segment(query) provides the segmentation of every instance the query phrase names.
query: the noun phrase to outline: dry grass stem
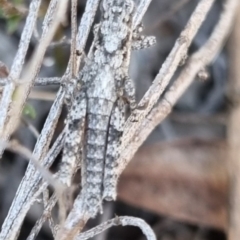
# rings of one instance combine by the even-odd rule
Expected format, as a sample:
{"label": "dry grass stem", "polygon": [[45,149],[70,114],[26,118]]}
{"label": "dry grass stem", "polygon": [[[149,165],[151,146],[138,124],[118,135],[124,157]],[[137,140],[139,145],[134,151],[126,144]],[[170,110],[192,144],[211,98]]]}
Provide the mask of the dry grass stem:
{"label": "dry grass stem", "polygon": [[[148,240],[156,240],[155,234],[145,221],[132,217],[117,217],[105,222],[86,232],[81,232],[91,216],[83,203],[83,192],[79,192],[68,215],[65,202],[66,188],[57,180],[58,172],[54,175],[48,170],[63,148],[67,128],[65,127],[53,143],[53,138],[65,102],[74,95],[78,86],[77,80],[81,64],[85,54],[86,44],[101,0],[90,0],[86,2],[85,10],[78,26],[77,21],[77,0],[51,0],[47,9],[42,25],[42,33],[36,33],[36,26],[41,0],[32,0],[30,5],[17,52],[9,71],[4,63],[0,62],[0,90],[1,94],[0,111],[0,158],[6,147],[28,159],[29,163],[24,176],[19,186],[0,233],[0,240],[17,240],[24,220],[30,208],[39,198],[43,194],[44,212],[34,226],[27,240],[35,240],[45,221],[48,221],[54,238],[59,240],[88,239],[115,225],[131,225],[140,228]],[[119,194],[120,198],[130,203],[177,218],[222,229],[227,229],[227,195],[228,181],[225,162],[216,151],[216,147],[223,146],[222,153],[226,154],[225,144],[219,143],[214,146],[201,144],[197,151],[192,142],[188,144],[198,160],[190,162],[186,151],[178,145],[162,147],[158,144],[148,147],[144,147],[138,152],[128,168],[125,168],[139,148],[154,129],[158,125],[168,116],[174,105],[193,81],[198,73],[208,65],[212,63],[222,48],[231,29],[239,6],[239,0],[226,0],[218,22],[209,38],[203,46],[189,57],[179,74],[174,82],[169,84],[182,61],[188,54],[189,48],[215,1],[211,0],[200,0],[186,25],[159,71],[152,84],[126,122],[122,142],[121,156],[118,160],[117,175],[123,174],[119,184]],[[238,215],[240,210],[236,200],[240,198],[240,179],[238,175],[240,168],[238,159],[240,143],[238,137],[240,132],[238,121],[240,117],[239,102],[240,83],[239,78],[239,53],[234,49],[232,66],[233,80],[231,94],[237,103],[231,114],[229,133],[230,156],[232,161],[231,203],[229,239],[236,240],[240,234],[240,219]],[[22,117],[21,112],[28,98],[40,99],[53,102],[40,134],[30,123],[24,122],[37,139],[37,141],[32,152],[20,144],[9,140]],[[64,73],[61,77],[42,78],[38,76],[47,49],[70,42],[70,53],[69,60]],[[67,7],[71,2],[71,39],[65,37],[58,42],[51,42],[61,23],[66,20]],[[151,0],[141,0],[135,10],[133,17],[133,29],[135,30],[142,20]],[[37,46],[27,66],[24,65],[32,36],[34,33],[37,38]],[[45,86],[47,85],[60,85],[57,93],[34,90],[33,86]],[[59,225],[54,224],[52,217],[52,210],[58,200],[59,204]],[[186,213],[187,205],[194,200],[199,202],[198,210],[192,207],[195,216]],[[235,27],[235,31],[233,36],[234,46],[239,45],[239,28]],[[190,0],[181,0],[171,11],[175,12]],[[202,189],[197,200],[193,198],[195,186]],[[48,185],[53,185],[55,193],[49,198]],[[217,199],[206,197],[209,190],[216,193]],[[206,208],[205,202],[216,207],[213,212]],[[179,190],[174,184],[176,180],[184,186]],[[169,206],[170,198],[176,199],[174,207]],[[5,6],[15,11],[12,5],[3,0]],[[218,166],[215,161],[219,157],[223,166]],[[181,199],[181,192],[185,193],[185,199]],[[199,151],[205,152],[200,158]],[[205,171],[207,164],[210,171]],[[146,159],[151,160],[150,166]],[[170,187],[166,188],[166,181]],[[214,155],[214,160],[210,159]]]}

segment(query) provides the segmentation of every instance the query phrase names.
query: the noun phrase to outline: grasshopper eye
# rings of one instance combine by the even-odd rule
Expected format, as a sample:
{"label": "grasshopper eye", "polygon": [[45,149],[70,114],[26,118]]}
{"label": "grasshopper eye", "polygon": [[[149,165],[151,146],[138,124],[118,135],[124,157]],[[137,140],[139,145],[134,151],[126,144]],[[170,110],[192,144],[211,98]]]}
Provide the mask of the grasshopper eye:
{"label": "grasshopper eye", "polygon": [[112,10],[113,13],[120,13],[118,14],[122,13],[122,7],[113,7]]}

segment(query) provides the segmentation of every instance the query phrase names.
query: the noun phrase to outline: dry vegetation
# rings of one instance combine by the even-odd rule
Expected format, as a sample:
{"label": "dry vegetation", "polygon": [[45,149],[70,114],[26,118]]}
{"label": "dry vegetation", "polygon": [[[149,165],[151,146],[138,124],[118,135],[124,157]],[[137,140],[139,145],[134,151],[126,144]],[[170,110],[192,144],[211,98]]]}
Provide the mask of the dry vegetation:
{"label": "dry vegetation", "polygon": [[[126,123],[118,173],[120,178],[118,186],[118,201],[104,204],[103,214],[89,220],[88,213],[83,211],[79,172],[77,172],[72,189],[67,189],[59,183],[56,176],[61,162],[61,151],[64,144],[66,110],[64,104],[64,96],[71,86],[67,84],[79,71],[84,63],[84,58],[91,42],[91,31],[94,19],[98,19],[99,0],[76,1],[52,0],[11,1],[0,0],[0,89],[1,93],[0,110],[0,154],[2,158],[0,166],[0,219],[2,227],[0,234],[0,240],[33,239],[56,239],[60,240],[73,239],[143,239],[141,233],[134,228],[121,227],[128,225],[138,226],[149,239],[155,239],[151,229],[155,232],[157,239],[186,240],[208,240],[221,239],[238,240],[240,236],[240,210],[238,202],[240,195],[240,165],[239,161],[240,137],[239,121],[240,117],[239,101],[240,83],[240,11],[239,0],[151,0],[140,0],[134,16],[134,28],[138,25],[144,14],[145,34],[157,36],[157,43],[154,47],[133,53],[130,72],[135,81],[139,106],[144,106],[144,110],[133,112]],[[66,192],[70,209],[66,219],[63,206],[66,202]],[[29,161],[27,168],[23,158]],[[123,226],[116,228],[110,228],[117,225]],[[139,121],[130,121],[137,117]]]}

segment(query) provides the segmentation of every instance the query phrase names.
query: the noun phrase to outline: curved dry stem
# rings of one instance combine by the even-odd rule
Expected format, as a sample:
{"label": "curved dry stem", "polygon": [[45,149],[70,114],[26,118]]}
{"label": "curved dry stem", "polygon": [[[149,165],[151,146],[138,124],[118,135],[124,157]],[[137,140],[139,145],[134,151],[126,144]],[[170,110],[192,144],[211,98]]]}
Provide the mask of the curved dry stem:
{"label": "curved dry stem", "polygon": [[146,237],[149,240],[156,240],[156,237],[153,231],[149,225],[143,220],[139,218],[135,217],[123,216],[119,217],[116,217],[101,224],[94,228],[80,234],[76,239],[77,240],[86,240],[93,237],[111,227],[120,225],[123,226],[135,226],[141,229],[143,233]]}

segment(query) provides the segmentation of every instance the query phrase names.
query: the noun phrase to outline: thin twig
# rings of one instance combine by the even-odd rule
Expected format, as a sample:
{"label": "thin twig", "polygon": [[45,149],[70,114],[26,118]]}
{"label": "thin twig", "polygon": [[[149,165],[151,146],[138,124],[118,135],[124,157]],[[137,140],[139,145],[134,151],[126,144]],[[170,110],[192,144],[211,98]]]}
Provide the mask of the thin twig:
{"label": "thin twig", "polygon": [[77,69],[76,62],[77,56],[76,49],[76,45],[77,27],[77,0],[71,0],[71,64],[71,77],[73,77],[77,75]]}
{"label": "thin twig", "polygon": [[[40,165],[37,160],[33,158],[32,155],[31,151],[25,147],[21,145],[16,141],[13,141],[13,140],[9,142],[7,148],[8,149],[21,155],[27,159],[30,159],[31,162],[39,172],[48,185],[50,185],[53,187],[56,194],[57,198],[59,202],[59,208],[63,211],[61,212],[66,212],[64,208],[64,201],[65,199],[63,198],[64,194],[66,191],[66,186],[61,183],[61,182],[56,179],[58,178],[54,178],[53,174],[48,170]],[[52,211],[51,210],[54,205],[48,207],[48,211]],[[44,222],[42,218],[40,222]],[[45,192],[44,197],[45,195],[47,190],[46,188]],[[42,184],[45,185],[47,185],[46,184]],[[45,197],[44,200],[46,200]],[[45,202],[44,203],[46,206]]]}
{"label": "thin twig", "polygon": [[177,79],[174,83],[166,93],[163,98],[151,111],[145,119],[141,122],[141,126],[139,128],[134,134],[131,144],[131,149],[127,145],[124,150],[121,156],[122,161],[119,169],[119,173],[125,168],[126,164],[132,157],[136,151],[143,142],[152,131],[170,112],[173,106],[179,98],[191,83],[194,79],[198,72],[205,66],[211,63],[215,58],[221,49],[231,29],[235,15],[238,4],[238,0],[228,0],[225,5],[225,7],[219,21],[210,37],[200,50],[199,50],[189,58],[188,62]]}
{"label": "thin twig", "polygon": [[[66,9],[67,5],[67,0],[58,2],[57,0],[52,0],[43,23],[43,32],[38,46],[30,62],[27,73],[22,78],[29,80],[23,84],[16,87],[15,80],[19,84],[21,84],[21,80],[17,80],[20,76],[24,58],[26,53],[19,56],[19,57],[23,61],[19,62],[19,58],[14,62],[9,75],[10,80],[12,80],[4,89],[2,99],[1,106],[4,110],[3,114],[0,117],[0,137],[2,141],[6,142],[15,129],[24,104],[27,98],[31,88],[38,73],[40,69],[43,58],[46,50],[52,39],[57,28],[61,22],[65,14]],[[35,25],[35,20],[34,23],[29,23],[31,27],[27,26],[26,27],[31,29],[31,36]],[[0,156],[4,149],[0,144]],[[23,48],[26,52],[27,47]],[[13,98],[13,91],[15,100],[11,98]],[[21,37],[24,37],[23,33]],[[16,69],[16,72],[13,71]]]}
{"label": "thin twig", "polygon": [[142,19],[150,4],[152,0],[141,0],[140,4],[138,5],[134,15],[133,18],[133,29],[134,29],[141,23]]}
{"label": "thin twig", "polygon": [[[162,66],[160,70],[153,83],[142,99],[138,105],[141,110],[136,109],[126,122],[125,127],[123,138],[122,140],[123,144],[122,149],[124,149],[119,160],[119,168],[124,169],[127,163],[133,156],[143,141],[138,137],[139,132],[144,128],[143,125],[148,117],[149,112],[150,112],[167,86],[172,77],[176,70],[180,62],[186,55],[189,47],[192,41],[205,18],[211,7],[214,1],[215,0],[202,0],[198,5],[191,16],[187,25],[176,42],[172,50]],[[146,135],[144,140],[145,140],[148,135]],[[145,125],[145,127],[149,125]]]}
{"label": "thin twig", "polygon": [[[49,226],[51,230],[53,237],[57,236],[56,235],[56,226],[53,219],[51,214],[49,214],[48,218]],[[48,206],[49,198],[49,191],[50,190],[46,189],[45,190],[43,193],[43,202],[44,208],[45,210]],[[53,209],[49,210],[50,211]]]}
{"label": "thin twig", "polygon": [[49,48],[53,48],[66,45],[70,45],[71,44],[71,40],[67,38],[66,37],[65,35],[64,37],[57,41],[55,41],[51,43],[50,42]]}
{"label": "thin twig", "polygon": [[[41,175],[36,171],[34,167],[30,165],[27,169],[24,177],[19,187],[8,214],[3,224],[2,230],[0,234],[0,239],[15,239],[19,231],[20,226],[28,211],[33,202],[37,199],[38,195],[46,188],[46,184],[43,186]],[[47,167],[52,163],[56,156],[62,148],[63,145],[64,133],[62,133],[54,144],[47,156],[44,158],[44,157],[50,143],[63,103],[64,96],[64,92],[62,88],[60,88],[46,121],[41,133],[38,141],[35,146],[34,156],[39,159],[44,159],[43,162]],[[79,51],[82,52],[85,47],[87,39],[99,2],[99,0],[92,0],[87,2],[86,8],[84,13],[78,30],[77,39],[78,44],[77,45]],[[68,77],[68,68],[62,78],[62,80]]]}
{"label": "thin twig", "polygon": [[80,23],[77,36],[77,42],[76,49],[80,54],[80,55],[77,60],[76,71],[80,70],[79,69],[84,51],[84,50],[88,36],[93,23],[94,19],[100,0],[88,0],[86,4],[85,10],[80,22]]}
{"label": "thin twig", "polygon": [[21,118],[22,123],[28,127],[30,131],[36,139],[38,138],[40,134],[39,133],[37,129],[34,127],[36,126],[34,126],[27,120],[23,118]]}
{"label": "thin twig", "polygon": [[31,161],[31,162],[40,173],[43,178],[48,184],[53,186],[54,190],[60,193],[57,195],[62,195],[63,190],[64,186],[58,180],[54,178],[52,173],[47,169],[40,165],[37,160],[33,158],[32,153],[30,150],[23,146],[21,144],[14,140],[11,140],[7,145],[7,149],[19,154],[26,158],[26,159]]}
{"label": "thin twig", "polygon": [[[53,85],[59,85],[61,82],[61,78],[59,77],[48,77],[44,78],[37,78],[34,84],[34,86],[38,86]],[[6,78],[0,78],[0,85],[2,87],[7,85],[8,83],[8,79]],[[0,77],[1,77],[1,71],[0,73]]]}
{"label": "thin twig", "polygon": [[[22,181],[15,196],[8,214],[4,221],[0,235],[0,239],[16,239],[16,237],[22,222],[26,215],[29,209],[34,202],[42,191],[47,188],[47,184],[43,184],[41,174],[37,171],[33,165],[29,165],[26,171],[25,176]],[[48,168],[53,162],[61,150],[63,146],[64,140],[64,133],[61,133],[46,156],[43,149],[43,165]],[[38,142],[35,147],[35,154],[41,153],[40,151],[40,147],[45,147],[40,144],[46,143],[44,137],[49,137],[49,129],[44,128],[46,130],[42,132],[39,138]],[[55,123],[52,118],[55,116],[50,116],[51,123]],[[48,125],[52,132],[51,126],[53,125]]]}
{"label": "thin twig", "polygon": [[[129,121],[125,132],[124,151],[120,159],[122,164],[119,169],[119,175],[138,148],[157,124],[170,112],[172,106],[187,87],[197,73],[199,67],[208,64],[217,53],[223,44],[222,40],[229,29],[232,22],[233,11],[237,4],[237,0],[228,0],[226,4],[226,8],[222,15],[221,19],[209,41],[195,54],[190,58],[187,64],[177,80],[164,96],[159,104],[155,105],[161,94],[168,84],[180,61],[186,54],[189,46],[199,27],[204,19],[214,0],[202,0],[199,4],[187,27],[181,36],[153,84],[139,105],[145,107],[143,113],[135,111],[135,115],[141,115],[138,123],[131,122],[132,118]],[[5,221],[0,235],[0,239],[6,239],[11,240],[16,239],[17,234],[24,218],[31,205],[36,199],[39,194],[46,188],[47,184],[43,184],[42,177],[40,173],[36,171],[34,167],[30,165],[16,195],[8,216]],[[35,147],[34,158],[38,159],[43,163],[47,163],[46,154],[58,119],[64,96],[64,91],[61,86],[57,95],[59,99],[55,101],[55,108],[50,114],[43,129],[38,142]],[[73,239],[83,227],[88,219],[88,213],[84,212],[81,203],[81,195],[79,195],[75,201],[74,206],[67,219],[62,229],[58,232],[59,239]],[[86,6],[85,18],[88,20],[88,24],[81,28],[78,33],[78,43],[77,47],[83,52],[88,34],[99,2],[100,1],[88,1],[88,7],[95,3],[94,8],[90,9],[88,14]],[[61,149],[63,142],[62,138],[61,146],[54,145],[54,150]],[[215,34],[217,27],[221,29],[221,33]],[[131,221],[125,219],[124,224],[131,224]],[[84,38],[80,40],[81,33],[84,33]],[[66,70],[65,77],[67,78],[70,76]],[[79,64],[77,64],[75,72],[79,69]],[[223,24],[222,17],[225,17],[225,24]],[[69,59],[70,67],[73,60]],[[48,164],[55,158],[51,158],[50,162],[48,158]],[[86,41],[81,45],[79,42]],[[142,11],[146,10],[143,6]],[[137,15],[141,16],[140,11]],[[51,118],[55,115],[56,119]],[[142,2],[151,2],[142,0]],[[86,35],[86,28],[88,31]]]}
{"label": "thin twig", "polygon": [[59,85],[61,82],[61,78],[59,77],[51,77],[47,78],[37,78],[35,82],[35,86],[39,86],[52,85]]}
{"label": "thin twig", "polygon": [[[15,82],[19,83],[20,74],[22,70],[27,51],[29,46],[31,37],[33,33],[37,18],[39,9],[42,0],[33,0],[29,7],[29,11],[23,31],[21,37],[19,47],[13,62],[8,79],[8,83],[5,87],[2,96],[0,106],[1,106],[0,115],[0,137],[2,141],[7,141],[10,133],[3,133],[7,130],[5,129],[8,118],[10,107],[11,106],[13,93],[16,87]],[[0,145],[0,159],[4,149]]]}
{"label": "thin twig", "polygon": [[51,215],[51,211],[54,206],[55,205],[57,200],[55,195],[54,195],[49,199],[47,207],[44,210],[42,215],[38,221],[36,222],[27,239],[28,240],[32,240],[36,239],[36,238],[44,223],[49,217]]}
{"label": "thin twig", "polygon": [[[45,186],[38,186],[42,180],[40,173],[30,164],[27,169],[24,177],[20,185],[13,201],[11,207],[7,216],[4,221],[0,235],[0,239],[16,239],[23,220],[32,204],[36,199],[41,192],[47,187]],[[61,141],[63,142],[63,134],[60,135],[58,141],[56,141],[52,148],[49,152],[46,156],[54,131],[60,115],[63,103],[64,95],[63,89],[61,87],[56,98],[50,110],[50,112],[47,118],[42,131],[35,146],[33,153],[33,157],[41,162],[46,163],[53,162],[53,161],[61,149],[62,146]],[[49,19],[49,23],[52,17],[50,11],[45,18]],[[55,0],[50,2],[50,7],[52,6]],[[45,155],[47,159],[44,159]]]}
{"label": "thin twig", "polygon": [[56,93],[53,92],[41,91],[32,90],[29,96],[30,99],[36,99],[40,100],[49,101],[53,102],[54,101],[56,97]]}

